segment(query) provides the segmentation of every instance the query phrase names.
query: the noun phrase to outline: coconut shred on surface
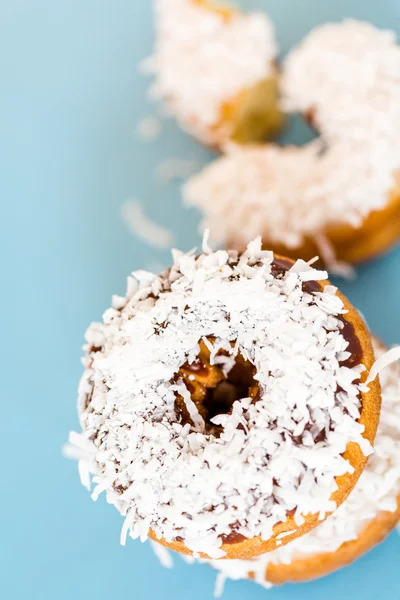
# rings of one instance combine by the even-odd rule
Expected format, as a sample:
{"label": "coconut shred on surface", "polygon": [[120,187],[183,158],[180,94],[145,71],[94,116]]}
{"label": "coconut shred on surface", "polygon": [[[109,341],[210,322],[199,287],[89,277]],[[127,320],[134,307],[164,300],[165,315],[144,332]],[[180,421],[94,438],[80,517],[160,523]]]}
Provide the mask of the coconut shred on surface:
{"label": "coconut shred on surface", "polygon": [[185,203],[198,206],[204,213],[203,227],[212,229],[213,239],[220,243],[234,243],[241,246],[261,232],[267,240],[293,248],[300,247],[306,237],[313,237],[331,225],[342,223],[358,227],[371,212],[386,207],[400,167],[400,140],[398,133],[400,126],[400,50],[393,32],[382,31],[367,23],[355,21],[322,25],[312,31],[299,46],[293,49],[283,63],[281,84],[283,110],[312,116],[312,124],[319,130],[320,138],[300,147],[269,144],[257,146],[226,146],[224,155],[189,180],[184,189]]}
{"label": "coconut shred on surface", "polygon": [[233,9],[228,19],[211,8],[191,0],[154,0],[154,6],[156,29],[156,44],[154,56],[147,64],[147,72],[152,71],[155,76],[155,82],[150,92],[152,97],[164,100],[173,114],[191,130],[195,130],[200,137],[208,137],[208,130],[219,122],[222,106],[244,89],[253,85],[270,74],[273,61],[277,54],[277,48],[272,24],[266,16],[260,13],[243,14]]}
{"label": "coconut shred on surface", "polygon": [[126,200],[121,208],[121,216],[124,223],[131,233],[151,246],[158,248],[170,248],[173,244],[175,240],[173,232],[153,221],[145,214],[143,203],[137,200]]}
{"label": "coconut shred on surface", "polygon": [[[370,459],[355,488],[345,502],[326,520],[315,529],[285,546],[252,560],[209,561],[211,565],[219,571],[218,590],[222,594],[221,583],[226,579],[247,579],[250,572],[254,573],[255,581],[269,587],[266,577],[268,564],[289,564],[298,558],[316,557],[320,554],[337,551],[343,544],[357,539],[365,527],[383,511],[393,512],[397,510],[400,485],[400,370],[399,364],[391,364],[390,367],[380,372],[382,391],[382,412],[374,447],[374,453]],[[378,362],[389,355],[374,339],[374,346]],[[396,347],[397,359],[400,349]]]}
{"label": "coconut shred on surface", "polygon": [[[338,488],[334,478],[353,469],[342,456],[349,441],[357,442],[366,456],[372,449],[363,436],[364,425],[358,424],[361,364],[350,368],[342,364],[350,357],[339,317],[347,311],[333,286],[326,286],[323,291],[308,291],[305,282],[328,277],[301,260],[276,278],[272,273],[274,253],[261,250],[261,239],[256,238],[242,255],[225,251],[211,252],[206,243],[200,256],[173,251],[174,265],[160,276],[138,270],[129,277],[126,296],[113,298],[113,306],[104,313],[102,323],[95,323],[88,329],[84,374],[80,384],[79,409],[82,433],[73,435],[73,443],[86,454],[80,461],[81,472],[93,478],[93,498],[106,491],[108,502],[114,504],[125,518],[122,534],[122,543],[128,534],[146,540],[150,527],[156,535],[170,541],[179,537],[193,553],[203,552],[212,558],[222,558],[222,537],[234,531],[248,538],[256,536],[269,539],[277,522],[285,521],[288,511],[295,510],[296,523],[301,524],[305,513],[327,513],[337,508],[330,495]],[[211,363],[221,349],[234,357],[239,353],[254,365],[260,392],[256,403],[245,397],[236,401],[230,414],[216,416],[213,421],[223,427],[219,438],[209,433],[203,419],[193,411],[190,423],[180,422],[175,409],[176,393],[190,401],[190,394],[177,374],[183,364],[192,364],[198,356],[200,339],[211,345]]]}

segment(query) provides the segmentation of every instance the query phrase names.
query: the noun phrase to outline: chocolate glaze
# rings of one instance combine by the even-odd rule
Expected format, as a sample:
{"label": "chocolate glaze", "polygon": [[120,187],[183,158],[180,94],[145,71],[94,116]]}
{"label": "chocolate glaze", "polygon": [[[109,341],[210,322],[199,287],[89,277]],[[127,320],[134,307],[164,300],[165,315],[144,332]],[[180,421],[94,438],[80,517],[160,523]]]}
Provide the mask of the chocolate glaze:
{"label": "chocolate glaze", "polygon": [[[343,366],[351,368],[361,363],[363,355],[360,341],[355,333],[354,326],[341,315],[337,318],[344,324],[341,332],[344,338],[348,343],[347,351],[351,353],[351,355],[347,360],[340,363]],[[274,277],[281,277],[294,265],[291,261],[283,259],[275,259],[271,267],[271,271]],[[303,284],[303,291],[310,293],[314,293],[322,290],[321,284],[317,281],[308,281]]]}
{"label": "chocolate glaze", "polygon": [[[273,262],[271,266],[271,271],[272,275],[276,278],[282,278],[287,271],[293,266],[294,262],[284,259],[280,259],[276,258]],[[321,285],[316,281],[307,281],[309,282],[304,282],[302,287],[303,291],[310,293],[321,291]]]}
{"label": "chocolate glaze", "polygon": [[294,263],[289,260],[275,258],[271,265],[271,274],[272,274],[274,278],[282,278],[287,271],[292,267]]}
{"label": "chocolate glaze", "polygon": [[222,536],[221,537],[223,543],[226,544],[232,544],[239,543],[246,539],[245,536],[244,536],[236,531],[233,530],[230,534]]}
{"label": "chocolate glaze", "polygon": [[302,288],[304,292],[307,292],[311,294],[317,292],[321,292],[322,288],[318,281],[317,281],[311,280],[313,281],[308,281],[303,283]]}
{"label": "chocolate glaze", "polygon": [[340,316],[339,319],[343,324],[342,334],[345,339],[348,343],[346,351],[351,353],[350,357],[346,360],[340,363],[343,366],[351,368],[360,364],[362,360],[363,355],[361,343],[355,332],[353,324],[349,322],[342,316]]}

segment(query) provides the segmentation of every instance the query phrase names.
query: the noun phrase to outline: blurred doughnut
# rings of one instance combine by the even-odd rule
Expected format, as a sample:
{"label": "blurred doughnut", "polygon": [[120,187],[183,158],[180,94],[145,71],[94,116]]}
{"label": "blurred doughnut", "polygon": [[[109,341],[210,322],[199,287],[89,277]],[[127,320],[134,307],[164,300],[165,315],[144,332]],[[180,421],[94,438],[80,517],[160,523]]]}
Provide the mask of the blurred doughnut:
{"label": "blurred doughnut", "polygon": [[215,241],[241,250],[254,235],[262,235],[265,246],[278,252],[307,260],[319,254],[328,266],[334,266],[334,259],[355,263],[369,259],[387,250],[397,241],[400,235],[400,140],[398,134],[400,126],[400,50],[393,33],[380,30],[369,24],[355,21],[347,21],[317,27],[285,60],[282,79],[283,107],[288,111],[299,111],[320,134],[320,138],[302,147],[281,147],[277,145],[227,146],[224,155],[189,180],[184,189],[186,203],[200,208],[203,213],[203,227],[209,228]]}
{"label": "blurred doughnut", "polygon": [[155,52],[151,62],[156,81],[151,94],[164,102],[169,111],[185,130],[207,145],[218,147],[230,139],[243,142],[265,139],[281,127],[282,115],[278,105],[278,79],[276,63],[277,50],[273,27],[268,17],[260,13],[245,14],[234,8],[222,7],[206,0],[156,0],[154,4],[156,28]]}

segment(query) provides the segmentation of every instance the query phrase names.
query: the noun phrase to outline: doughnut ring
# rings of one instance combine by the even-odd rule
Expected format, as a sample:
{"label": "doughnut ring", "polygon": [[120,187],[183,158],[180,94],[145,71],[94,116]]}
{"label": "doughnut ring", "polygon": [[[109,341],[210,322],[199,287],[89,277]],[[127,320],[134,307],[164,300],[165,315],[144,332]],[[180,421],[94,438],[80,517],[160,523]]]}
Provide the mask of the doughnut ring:
{"label": "doughnut ring", "polygon": [[244,253],[210,250],[205,243],[202,255],[174,253],[174,266],[159,276],[140,271],[130,278],[126,298],[116,297],[100,323],[92,325],[87,332],[86,369],[80,385],[79,413],[83,433],[74,435],[74,443],[86,452],[79,470],[96,484],[92,498],[104,492],[125,518],[121,542],[128,536],[153,539],[178,552],[209,558],[251,558],[288,543],[311,530],[341,505],[355,486],[371,452],[380,413],[380,384],[364,385],[375,359],[370,336],[358,312],[326,279],[327,273],[316,270],[303,261],[295,262],[262,250],[259,238],[250,243]]}
{"label": "doughnut ring", "polygon": [[260,13],[245,14],[234,8],[221,7],[207,0],[155,0],[156,42],[155,52],[150,63],[150,71],[155,75],[155,83],[151,90],[152,96],[163,101],[169,111],[183,128],[208,146],[219,147],[231,139],[239,143],[265,139],[278,131],[282,125],[282,113],[279,107],[278,94],[278,73],[276,63],[277,48],[272,24],[268,18]]}
{"label": "doughnut ring", "polygon": [[367,23],[351,21],[318,26],[284,59],[280,84],[282,97],[281,104],[284,111],[300,113],[319,134],[319,138],[301,147],[271,144],[255,145],[225,145],[223,154],[201,172],[189,179],[184,188],[185,203],[200,208],[204,216],[202,227],[209,228],[215,241],[237,249],[244,248],[248,240],[260,234],[266,246],[279,253],[308,260],[317,254],[333,272],[337,262],[358,263],[376,256],[390,248],[400,238],[400,145],[397,134],[400,124],[400,49],[392,32],[382,31]]}

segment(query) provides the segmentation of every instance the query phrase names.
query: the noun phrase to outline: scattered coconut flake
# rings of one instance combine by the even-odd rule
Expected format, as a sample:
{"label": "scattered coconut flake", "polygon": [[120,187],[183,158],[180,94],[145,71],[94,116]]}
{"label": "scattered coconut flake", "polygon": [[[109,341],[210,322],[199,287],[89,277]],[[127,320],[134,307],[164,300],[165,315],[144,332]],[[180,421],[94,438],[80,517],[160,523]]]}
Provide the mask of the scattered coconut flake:
{"label": "scattered coconut flake", "polygon": [[121,212],[122,218],[125,224],[131,233],[138,237],[150,245],[162,249],[171,247],[174,242],[174,235],[171,231],[152,221],[145,215],[142,203],[136,200],[128,200],[122,205]]}
{"label": "scattered coconut flake", "polygon": [[144,75],[151,75],[153,74],[156,67],[156,62],[155,57],[151,56],[149,56],[139,61],[138,66],[138,72]]}
{"label": "scattered coconut flake", "polygon": [[400,345],[391,349],[377,359],[371,369],[368,377],[366,383],[367,384],[375,380],[376,377],[387,367],[393,363],[400,360]]}
{"label": "scattered coconut flake", "polygon": [[62,449],[62,453],[63,457],[74,460],[78,460],[84,457],[84,453],[81,448],[69,443],[67,443],[63,445]]}
{"label": "scattered coconut flake", "polygon": [[169,568],[169,569],[173,567],[172,553],[168,551],[168,549],[162,545],[152,540],[149,540],[151,548],[158,559],[162,567]]}
{"label": "scattered coconut flake", "polygon": [[356,276],[356,272],[353,266],[343,261],[337,261],[335,250],[333,245],[327,237],[327,236],[320,232],[314,235],[314,240],[317,247],[325,264],[332,275],[340,276],[346,279],[354,279]]}
{"label": "scattered coconut flake", "polygon": [[127,516],[126,514],[125,519],[121,530],[120,539],[120,543],[123,547],[124,546],[126,545],[126,541],[128,534],[131,530],[134,518],[133,511],[128,511]]}
{"label": "scattered coconut flake", "polygon": [[170,158],[159,164],[156,169],[156,177],[161,184],[165,185],[175,180],[181,180],[185,179],[193,174],[202,166],[197,160],[177,158]]}
{"label": "scattered coconut flake", "polygon": [[82,459],[78,461],[78,470],[80,478],[80,480],[83,486],[89,491],[91,491],[91,480],[90,463],[87,461]]}
{"label": "scattered coconut flake", "polygon": [[151,142],[159,138],[162,129],[162,125],[161,120],[155,117],[146,117],[139,122],[137,126],[137,132],[141,139],[147,142]]}
{"label": "scattered coconut flake", "polygon": [[202,246],[202,250],[204,254],[212,254],[212,249],[209,244],[210,238],[210,232],[211,231],[207,230],[204,232]]}
{"label": "scattered coconut flake", "polygon": [[222,597],[224,590],[225,585],[227,578],[225,574],[221,572],[217,574],[215,582],[214,595],[215,598],[219,598]]}

